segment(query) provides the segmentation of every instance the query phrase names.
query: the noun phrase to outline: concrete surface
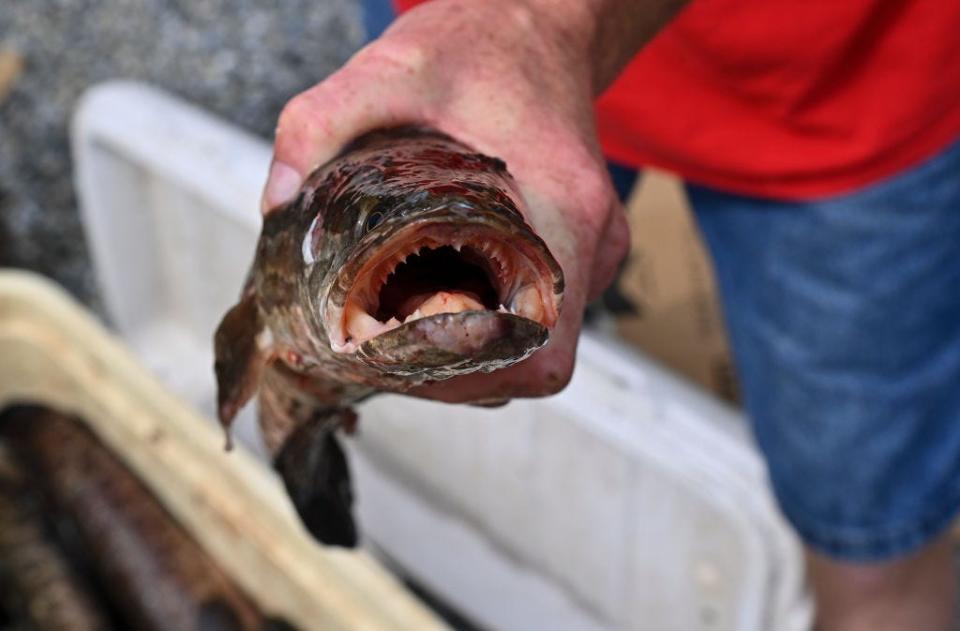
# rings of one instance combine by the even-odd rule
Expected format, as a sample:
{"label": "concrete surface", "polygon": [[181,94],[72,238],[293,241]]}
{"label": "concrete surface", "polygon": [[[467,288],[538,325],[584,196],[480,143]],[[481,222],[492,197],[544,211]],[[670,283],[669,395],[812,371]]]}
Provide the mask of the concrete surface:
{"label": "concrete surface", "polygon": [[278,112],[287,99],[337,68],[360,42],[363,34],[355,0],[288,0],[278,3],[267,0],[18,0],[0,3],[0,47],[23,57],[23,72],[0,103],[0,264],[35,270],[53,277],[84,302],[99,305],[79,222],[73,186],[67,136],[68,121],[78,96],[90,85],[110,78],[135,78],[148,81],[180,95],[261,136],[270,138]]}

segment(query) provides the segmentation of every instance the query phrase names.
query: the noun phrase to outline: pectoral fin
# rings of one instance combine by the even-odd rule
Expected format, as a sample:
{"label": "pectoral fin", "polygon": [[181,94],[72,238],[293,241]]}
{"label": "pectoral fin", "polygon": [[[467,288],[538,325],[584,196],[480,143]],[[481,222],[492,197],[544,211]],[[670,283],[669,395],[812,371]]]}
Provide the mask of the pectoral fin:
{"label": "pectoral fin", "polygon": [[323,544],[355,548],[358,540],[357,530],[352,514],[353,496],[347,460],[335,436],[334,429],[352,420],[353,412],[347,408],[318,414],[308,422],[299,426],[287,439],[277,455],[274,464],[282,478],[289,495],[307,530]]}
{"label": "pectoral fin", "polygon": [[266,364],[270,356],[269,331],[263,326],[254,291],[247,290],[239,302],[225,314],[214,336],[215,356],[215,369],[218,387],[218,414],[221,423],[228,433],[228,447],[230,424],[239,410],[257,391]]}
{"label": "pectoral fin", "polygon": [[329,384],[308,380],[275,360],[265,369],[258,399],[260,428],[267,448],[274,457],[274,464],[303,523],[314,537],[325,544],[352,547],[357,544],[357,534],[351,510],[353,500],[348,463],[335,435],[336,430],[343,428],[349,431],[355,424],[357,415],[350,409],[337,405],[335,392],[328,390]]}

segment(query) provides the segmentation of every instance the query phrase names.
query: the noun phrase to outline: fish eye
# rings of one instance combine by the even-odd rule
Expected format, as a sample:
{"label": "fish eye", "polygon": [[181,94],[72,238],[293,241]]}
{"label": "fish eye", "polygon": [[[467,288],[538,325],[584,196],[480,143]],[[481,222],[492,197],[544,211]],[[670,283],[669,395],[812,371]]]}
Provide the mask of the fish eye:
{"label": "fish eye", "polygon": [[366,219],[365,224],[365,231],[373,230],[376,226],[380,224],[384,217],[384,213],[378,210],[370,213]]}

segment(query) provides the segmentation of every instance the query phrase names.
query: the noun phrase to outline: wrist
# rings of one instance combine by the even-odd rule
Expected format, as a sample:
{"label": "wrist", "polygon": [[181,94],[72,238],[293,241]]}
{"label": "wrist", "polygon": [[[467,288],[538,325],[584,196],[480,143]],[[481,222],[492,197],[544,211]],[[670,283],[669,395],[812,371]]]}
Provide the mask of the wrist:
{"label": "wrist", "polygon": [[547,28],[553,40],[573,63],[584,63],[594,95],[598,95],[610,84],[638,51],[664,27],[688,0],[522,0],[518,2],[507,0],[506,5],[512,5],[519,14],[518,19],[524,20],[531,29]]}
{"label": "wrist", "polygon": [[533,33],[549,47],[553,56],[563,60],[563,64],[573,74],[581,73],[592,86],[595,70],[592,52],[599,23],[598,0],[504,0],[504,9],[525,33]]}

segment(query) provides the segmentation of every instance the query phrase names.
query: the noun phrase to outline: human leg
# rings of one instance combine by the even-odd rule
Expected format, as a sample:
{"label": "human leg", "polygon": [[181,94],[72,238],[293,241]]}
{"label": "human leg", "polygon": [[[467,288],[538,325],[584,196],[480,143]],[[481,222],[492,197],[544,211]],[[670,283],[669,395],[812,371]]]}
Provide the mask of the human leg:
{"label": "human leg", "polygon": [[813,550],[807,550],[807,566],[817,605],[817,631],[904,631],[916,629],[935,631],[950,631],[955,620],[955,595],[957,591],[957,577],[952,559],[953,539],[947,534],[905,557],[877,563],[853,563],[836,560]]}
{"label": "human leg", "polygon": [[937,621],[953,617],[953,580],[942,581],[950,571],[946,545],[939,539],[960,506],[960,145],[956,145],[938,157],[898,177],[859,192],[816,202],[790,203],[748,198],[690,186],[690,197],[714,260],[747,408],[782,510],[810,548],[810,574],[821,605],[821,623],[826,631],[868,628],[860,621],[880,618],[907,625],[887,628],[936,629]]}

